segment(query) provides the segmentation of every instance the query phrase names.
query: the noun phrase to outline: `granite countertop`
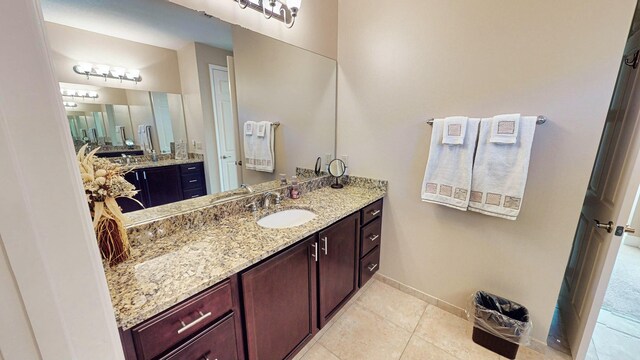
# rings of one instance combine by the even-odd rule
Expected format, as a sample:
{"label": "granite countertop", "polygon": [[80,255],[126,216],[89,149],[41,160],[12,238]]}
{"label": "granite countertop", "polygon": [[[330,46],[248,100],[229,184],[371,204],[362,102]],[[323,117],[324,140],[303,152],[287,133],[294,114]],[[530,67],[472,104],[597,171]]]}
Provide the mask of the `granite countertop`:
{"label": "granite countertop", "polygon": [[158,160],[157,162],[149,161],[142,161],[136,162],[138,163],[133,162],[128,165],[126,165],[132,169],[148,168],[177,165],[196,163],[203,163],[203,159],[188,159],[182,160],[170,159],[165,160]]}
{"label": "granite countertop", "polygon": [[130,259],[114,267],[104,267],[118,326],[127,329],[169,308],[187,298],[209,287],[328,226],[338,220],[383,197],[385,193],[384,189],[363,187],[353,184],[340,189],[325,187],[308,193],[296,200],[284,199],[279,208],[302,208],[311,210],[317,214],[316,218],[303,225],[286,229],[265,229],[256,224],[256,219],[268,214],[265,209],[255,214],[247,212],[223,218],[215,223],[204,224],[196,229],[178,231],[146,243],[139,244],[132,247],[132,255]]}

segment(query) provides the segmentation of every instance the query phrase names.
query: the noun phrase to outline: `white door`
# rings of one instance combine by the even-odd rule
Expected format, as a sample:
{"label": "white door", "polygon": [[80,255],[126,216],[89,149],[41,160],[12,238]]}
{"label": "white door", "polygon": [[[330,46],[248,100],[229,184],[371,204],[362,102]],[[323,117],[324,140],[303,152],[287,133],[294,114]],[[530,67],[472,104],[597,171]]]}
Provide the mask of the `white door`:
{"label": "white door", "polygon": [[213,65],[210,65],[210,75],[211,81],[215,120],[217,146],[219,159],[218,159],[221,187],[221,191],[225,191],[238,188],[239,186],[239,172],[240,166],[237,165],[238,157],[237,140],[237,127],[235,124],[231,97],[229,75],[227,68]]}
{"label": "white door", "polygon": [[[624,227],[628,222],[640,180],[640,169],[638,155],[640,132],[638,128],[638,120],[640,113],[640,80],[637,69],[624,64],[625,60],[631,61],[640,46],[640,40],[635,36],[629,40],[610,106],[593,170],[578,223],[572,250],[563,279],[559,301],[559,305],[569,344],[574,358],[581,359],[585,357],[622,239],[619,227]],[[596,220],[602,223],[601,227],[596,227]],[[610,226],[611,232],[602,226]]]}

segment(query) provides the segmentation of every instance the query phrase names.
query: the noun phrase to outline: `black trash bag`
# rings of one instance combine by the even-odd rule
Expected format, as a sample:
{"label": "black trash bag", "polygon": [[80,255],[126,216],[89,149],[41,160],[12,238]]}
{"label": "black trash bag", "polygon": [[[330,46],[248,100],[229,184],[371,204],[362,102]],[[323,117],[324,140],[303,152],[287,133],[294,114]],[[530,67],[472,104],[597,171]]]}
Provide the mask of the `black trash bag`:
{"label": "black trash bag", "polygon": [[472,309],[474,316],[474,326],[510,342],[522,345],[528,345],[530,342],[530,334],[532,327],[528,310],[520,304],[484,291],[478,291],[473,295],[472,302]]}

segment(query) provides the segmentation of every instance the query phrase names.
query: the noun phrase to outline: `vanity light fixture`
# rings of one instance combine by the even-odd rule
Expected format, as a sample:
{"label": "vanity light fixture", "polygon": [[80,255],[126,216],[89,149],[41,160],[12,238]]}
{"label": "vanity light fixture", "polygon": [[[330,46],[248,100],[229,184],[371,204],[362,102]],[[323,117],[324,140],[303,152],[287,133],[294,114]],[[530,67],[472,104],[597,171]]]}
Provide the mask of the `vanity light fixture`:
{"label": "vanity light fixture", "polygon": [[77,97],[93,99],[97,99],[99,96],[97,92],[96,91],[74,90],[70,89],[66,89],[60,88],[60,92],[63,97],[70,97],[74,98]]}
{"label": "vanity light fixture", "polygon": [[123,80],[134,81],[136,84],[142,81],[139,70],[135,69],[126,69],[123,67],[111,67],[107,65],[94,65],[89,63],[81,62],[74,66],[73,67],[74,72],[86,76],[88,80],[90,76],[101,77],[106,81],[109,79],[118,79],[121,83]]}
{"label": "vanity light fixture", "polygon": [[269,19],[273,17],[283,22],[287,28],[292,28],[301,6],[302,0],[232,0],[237,2],[240,8],[244,9],[248,7],[254,10],[262,12],[265,18]]}
{"label": "vanity light fixture", "polygon": [[63,102],[63,105],[66,107],[74,108],[78,106],[78,104],[74,102],[65,102],[67,101]]}

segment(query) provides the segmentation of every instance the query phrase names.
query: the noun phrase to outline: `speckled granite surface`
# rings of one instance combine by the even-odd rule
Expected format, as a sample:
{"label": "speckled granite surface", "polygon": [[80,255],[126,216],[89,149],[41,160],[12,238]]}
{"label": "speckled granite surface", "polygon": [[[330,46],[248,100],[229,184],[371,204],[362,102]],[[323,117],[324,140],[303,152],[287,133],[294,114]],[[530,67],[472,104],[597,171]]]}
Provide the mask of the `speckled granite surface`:
{"label": "speckled granite surface", "polygon": [[140,161],[137,163],[132,163],[127,166],[133,169],[144,168],[149,168],[166,166],[177,165],[196,163],[201,163],[204,161],[197,159],[187,159],[183,160],[167,159],[163,159],[165,160],[160,160],[156,162],[150,161]]}
{"label": "speckled granite surface", "polygon": [[175,227],[155,237],[152,241],[138,242],[132,249],[132,257],[122,264],[112,267],[104,266],[118,325],[125,329],[137,324],[224,279],[297,242],[384,196],[386,192],[386,182],[381,182],[382,186],[359,186],[351,185],[341,189],[326,187],[306,193],[298,200],[285,199],[279,208],[306,208],[316,213],[317,217],[304,225],[287,229],[265,229],[256,224],[256,219],[268,214],[263,210],[256,215],[243,209],[241,213],[229,211],[230,216],[220,216],[214,220],[202,221],[191,219],[197,226]]}

